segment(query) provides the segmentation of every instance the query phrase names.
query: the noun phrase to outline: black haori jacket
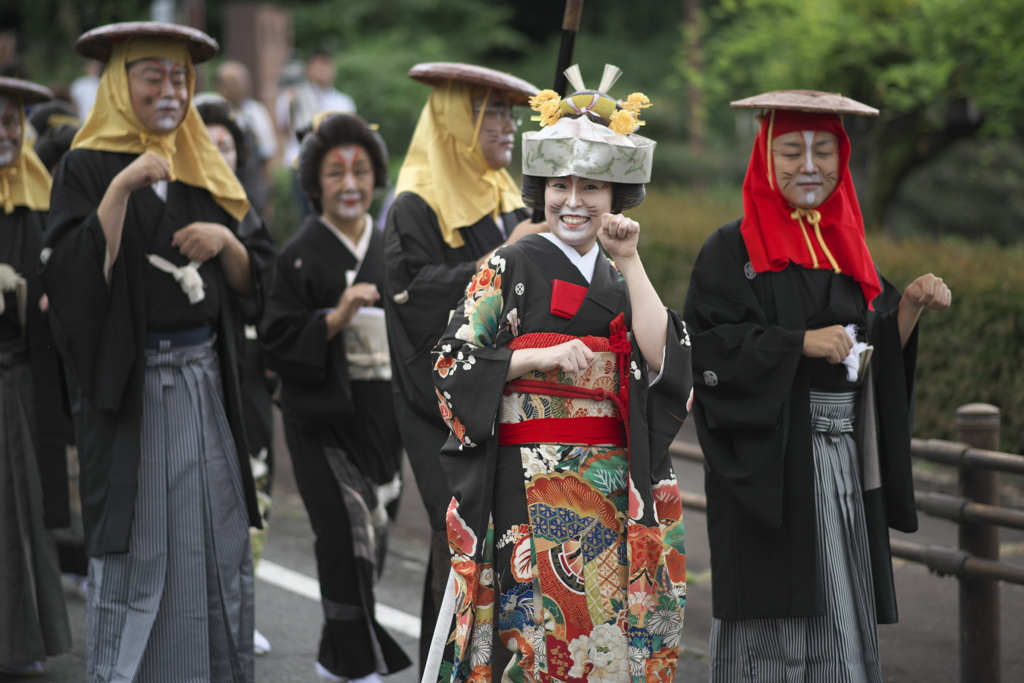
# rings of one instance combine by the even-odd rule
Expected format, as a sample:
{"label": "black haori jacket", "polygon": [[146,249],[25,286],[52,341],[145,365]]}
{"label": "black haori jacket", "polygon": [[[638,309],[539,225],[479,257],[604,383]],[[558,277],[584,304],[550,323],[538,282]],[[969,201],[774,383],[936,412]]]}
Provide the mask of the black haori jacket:
{"label": "black haori jacket", "polygon": [[[112,265],[109,286],[103,274],[106,244],[96,211],[112,179],[138,156],[133,154],[77,149],[66,154],[55,175],[46,242],[47,253],[40,275],[50,303],[55,341],[67,365],[73,370],[82,392],[79,441],[80,483],[87,552],[93,556],[128,550],[137,489],[140,458],[147,308],[161,305],[147,299],[143,269],[151,267],[146,260],[143,230],[159,222],[169,222],[175,230],[198,220],[219,223],[233,230],[248,250],[254,289],[245,310],[256,311],[263,292],[262,274],[273,257],[273,244],[261,221],[252,212],[240,224],[216,203],[208,191],[181,183],[170,183],[166,205],[148,187],[133,192],[128,202],[119,255]],[[225,410],[233,436],[251,525],[261,527],[248,457],[239,388],[241,345],[243,341],[243,298],[229,288],[217,258],[209,260],[200,268],[209,294],[221,302],[214,327],[221,369]]]}
{"label": "black haori jacket", "polygon": [[[799,287],[801,283],[793,265],[780,272],[754,273],[736,220],[713,233],[700,251],[691,279],[683,315],[692,337],[695,399],[693,413],[705,459],[708,534],[711,548],[713,609],[715,618],[736,619],[813,616],[824,612],[823,580],[818,571],[808,369],[801,347],[806,328]],[[900,293],[883,278],[883,291],[873,302],[875,310],[865,312],[868,342],[875,347],[869,374],[859,395],[855,437],[863,466],[864,499],[878,622],[897,622],[888,527],[911,533],[917,529],[910,458],[911,423],[917,343],[917,330],[901,351],[897,318]]]}

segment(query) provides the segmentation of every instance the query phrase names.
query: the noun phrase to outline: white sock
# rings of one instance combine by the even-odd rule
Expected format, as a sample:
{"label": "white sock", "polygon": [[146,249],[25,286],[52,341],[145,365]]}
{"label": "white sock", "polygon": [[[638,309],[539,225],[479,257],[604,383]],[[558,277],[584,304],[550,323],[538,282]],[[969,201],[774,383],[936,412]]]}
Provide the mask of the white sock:
{"label": "white sock", "polygon": [[319,677],[322,679],[330,681],[345,681],[345,678],[332,673],[324,667],[318,660],[315,664],[316,671]]}
{"label": "white sock", "polygon": [[350,683],[383,683],[381,676],[377,672],[374,672],[362,677],[350,679]]}

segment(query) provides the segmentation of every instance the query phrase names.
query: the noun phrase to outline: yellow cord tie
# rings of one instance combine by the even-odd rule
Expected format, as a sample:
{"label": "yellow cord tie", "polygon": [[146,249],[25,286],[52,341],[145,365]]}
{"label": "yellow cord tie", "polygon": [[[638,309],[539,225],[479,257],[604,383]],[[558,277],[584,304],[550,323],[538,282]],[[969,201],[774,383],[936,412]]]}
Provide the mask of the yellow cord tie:
{"label": "yellow cord tie", "polygon": [[797,220],[812,260],[813,268],[819,268],[818,261],[805,226],[803,222],[804,217],[813,226],[816,238],[818,243],[822,249],[833,269],[837,274],[842,272],[837,262],[828,248],[822,236],[820,226],[821,214],[816,210],[796,207],[791,214],[791,218]]}
{"label": "yellow cord tie", "polygon": [[13,196],[10,185],[10,177],[16,175],[17,169],[13,162],[11,165],[0,170],[0,181],[2,181],[2,187],[0,190],[2,193],[4,213],[9,214],[13,213],[14,209],[14,203]]}
{"label": "yellow cord tie", "polygon": [[766,161],[767,177],[770,188],[774,190],[774,180],[773,157],[772,148],[773,130],[776,110],[771,108],[769,116],[768,136],[766,142]]}

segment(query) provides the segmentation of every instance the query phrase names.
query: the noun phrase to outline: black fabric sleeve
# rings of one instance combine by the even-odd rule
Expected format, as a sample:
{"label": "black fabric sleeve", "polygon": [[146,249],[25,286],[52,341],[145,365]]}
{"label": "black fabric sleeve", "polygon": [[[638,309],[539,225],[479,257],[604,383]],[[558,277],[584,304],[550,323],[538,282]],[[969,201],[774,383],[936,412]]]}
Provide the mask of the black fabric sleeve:
{"label": "black fabric sleeve", "polygon": [[[433,377],[439,410],[459,444],[458,450],[468,454],[481,452],[478,446],[488,443],[496,434],[498,413],[502,402],[507,374],[513,351],[507,348],[495,346],[495,341],[506,318],[506,303],[509,299],[503,290],[503,286],[516,281],[516,257],[519,252],[515,247],[504,247],[489,262],[484,264],[473,278],[464,298],[458,305],[445,332],[433,352]],[[495,287],[495,281],[500,281],[502,285]],[[450,448],[445,451],[454,454]]]}
{"label": "black fabric sleeve", "polygon": [[475,260],[465,247],[454,251],[443,241],[435,214],[419,196],[411,193],[401,193],[395,200],[388,214],[384,248],[384,295],[394,379],[414,410],[427,420],[437,420],[435,393],[431,376],[431,364],[429,353],[443,333],[451,311],[457,306],[476,268]]}
{"label": "black fabric sleeve", "polygon": [[[692,340],[694,383],[694,413],[707,468],[726,487],[758,526],[776,530],[782,523],[782,504],[788,412],[788,404],[796,382],[806,383],[806,377],[800,378],[803,330],[788,329],[771,322],[744,271],[746,256],[736,222],[713,233],[700,252],[691,279],[683,314]],[[756,286],[771,287],[763,281]]]}
{"label": "black fabric sleeve", "polygon": [[695,379],[695,400],[702,404],[710,429],[772,429],[778,426],[783,404],[789,394],[802,352],[804,330],[787,329],[770,323],[744,273],[745,254],[738,254],[727,246],[720,230],[709,238],[700,252],[692,274],[683,315],[693,338],[693,368]]}
{"label": "black fabric sleeve", "polygon": [[888,525],[908,534],[917,530],[918,522],[913,490],[912,465],[910,451],[914,407],[915,379],[919,327],[916,326],[905,348],[901,349],[898,321],[899,291],[890,283],[882,278],[883,291],[873,302],[878,315],[871,331],[871,343],[875,348],[872,362],[877,380],[875,389],[879,423],[879,454]]}
{"label": "black fabric sleeve", "polygon": [[650,450],[652,458],[652,472],[662,477],[664,461],[669,459],[668,450],[687,416],[687,404],[693,384],[691,366],[691,341],[685,324],[674,311],[668,309],[668,319],[666,329],[666,349],[664,362],[659,379],[650,389],[647,406],[647,418],[650,435]]}
{"label": "black fabric sleeve", "polygon": [[252,284],[252,292],[239,298],[245,324],[257,324],[261,319],[264,303],[272,281],[274,261],[276,250],[273,240],[268,231],[265,222],[255,208],[251,208],[239,224],[236,233],[249,255]]}
{"label": "black fabric sleeve", "polygon": [[302,271],[291,266],[296,252],[289,245],[283,249],[274,269],[274,274],[266,304],[260,331],[260,339],[266,354],[267,365],[284,378],[315,382],[323,381],[326,377],[328,361],[328,343],[326,322],[324,312],[313,309],[313,304],[303,296]]}
{"label": "black fabric sleeve", "polygon": [[96,211],[112,177],[97,153],[86,150],[73,150],[64,157],[54,179],[48,225],[40,275],[45,290],[49,297],[55,341],[66,359],[75,369],[83,390],[97,410],[115,410],[119,407],[139,350],[136,344],[124,259],[116,259],[112,267],[109,286],[103,272],[107,244]]}

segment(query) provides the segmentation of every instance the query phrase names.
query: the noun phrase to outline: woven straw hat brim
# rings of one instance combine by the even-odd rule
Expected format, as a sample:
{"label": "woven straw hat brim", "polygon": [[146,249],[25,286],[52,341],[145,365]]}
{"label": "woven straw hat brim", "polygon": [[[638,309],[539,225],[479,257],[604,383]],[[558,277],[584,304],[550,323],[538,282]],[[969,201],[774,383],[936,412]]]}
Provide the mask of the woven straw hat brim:
{"label": "woven straw hat brim", "polygon": [[811,90],[784,90],[780,91],[772,91],[744,99],[731,102],[729,107],[743,109],[777,109],[821,113],[843,114],[867,116],[878,116],[879,110],[838,94]]}
{"label": "woven straw hat brim", "polygon": [[206,62],[219,52],[219,43],[203,32],[191,27],[157,22],[125,22],[102,26],[91,30],[79,37],[74,46],[75,51],[80,55],[105,62],[109,59],[115,42],[136,36],[179,40],[187,44],[194,64]]}
{"label": "woven straw hat brim", "polygon": [[524,80],[508,74],[484,67],[461,63],[433,62],[414,65],[408,73],[409,77],[419,82],[435,87],[447,81],[459,81],[472,84],[492,87],[506,92],[512,104],[519,106],[527,106],[530,98],[540,92],[536,86]]}
{"label": "woven straw hat brim", "polygon": [[48,88],[30,81],[20,79],[4,77],[0,77],[0,93],[10,93],[20,95],[23,103],[28,104],[36,103],[51,100],[54,96],[53,92]]}

